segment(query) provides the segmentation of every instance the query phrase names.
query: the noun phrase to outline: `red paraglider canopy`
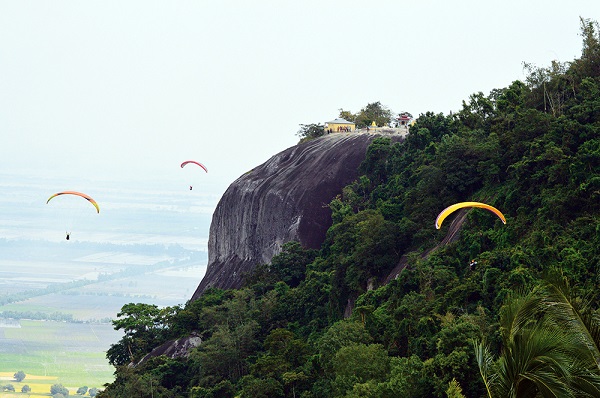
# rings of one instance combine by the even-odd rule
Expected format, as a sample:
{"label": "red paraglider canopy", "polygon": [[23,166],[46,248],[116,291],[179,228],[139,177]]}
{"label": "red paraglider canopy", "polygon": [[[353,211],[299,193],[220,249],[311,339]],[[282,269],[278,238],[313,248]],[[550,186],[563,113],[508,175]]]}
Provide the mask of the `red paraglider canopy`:
{"label": "red paraglider canopy", "polygon": [[202,164],[196,161],[190,160],[186,161],[185,161],[181,164],[181,168],[182,168],[186,165],[190,163],[195,164],[201,167],[206,172],[208,172],[207,168]]}

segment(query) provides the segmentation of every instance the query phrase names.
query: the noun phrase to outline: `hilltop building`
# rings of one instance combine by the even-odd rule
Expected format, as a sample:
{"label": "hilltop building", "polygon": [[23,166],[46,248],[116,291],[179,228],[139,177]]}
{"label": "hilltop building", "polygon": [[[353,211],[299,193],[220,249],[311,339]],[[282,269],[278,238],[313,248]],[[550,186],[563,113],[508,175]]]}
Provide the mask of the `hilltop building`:
{"label": "hilltop building", "polygon": [[408,132],[409,126],[413,126],[414,122],[414,121],[412,117],[413,116],[406,112],[402,112],[396,119],[396,124],[398,128],[403,128],[407,130]]}
{"label": "hilltop building", "polygon": [[346,120],[341,118],[338,118],[331,121],[325,123],[325,128],[324,126],[326,132],[353,132],[356,130],[355,123]]}
{"label": "hilltop building", "polygon": [[328,122],[324,123],[324,131],[326,134],[333,133],[347,133],[356,132],[382,134],[399,134],[403,136],[407,135],[410,127],[415,123],[415,121],[410,113],[406,112],[402,112],[386,126],[377,126],[376,122],[372,121],[371,125],[358,129],[357,128],[355,123],[342,118],[337,118]]}

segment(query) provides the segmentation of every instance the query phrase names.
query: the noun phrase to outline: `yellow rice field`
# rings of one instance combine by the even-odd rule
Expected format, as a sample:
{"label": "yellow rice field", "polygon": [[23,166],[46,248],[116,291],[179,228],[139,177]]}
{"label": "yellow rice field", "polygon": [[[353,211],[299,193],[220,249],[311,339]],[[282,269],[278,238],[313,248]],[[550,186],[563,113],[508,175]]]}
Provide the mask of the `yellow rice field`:
{"label": "yellow rice field", "polygon": [[[0,397],[5,398],[13,397],[28,398],[39,398],[43,397],[46,398],[51,396],[50,391],[52,385],[56,384],[58,378],[53,376],[47,376],[30,374],[26,374],[25,379],[21,382],[16,382],[14,379],[14,373],[8,372],[0,372],[0,387],[11,383],[15,389],[15,392],[0,391]],[[25,394],[21,393],[21,390],[24,385],[28,385],[31,389],[30,394]],[[77,388],[65,386],[70,390],[71,395],[75,395]]]}

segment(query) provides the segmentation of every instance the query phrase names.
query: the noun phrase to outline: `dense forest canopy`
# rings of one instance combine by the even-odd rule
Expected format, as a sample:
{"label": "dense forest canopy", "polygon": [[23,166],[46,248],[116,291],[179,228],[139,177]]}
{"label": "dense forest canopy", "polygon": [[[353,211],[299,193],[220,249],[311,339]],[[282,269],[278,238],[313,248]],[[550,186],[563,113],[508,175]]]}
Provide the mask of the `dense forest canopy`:
{"label": "dense forest canopy", "polygon": [[[430,113],[420,114],[405,141],[394,143],[388,138],[377,138],[369,148],[359,178],[330,203],[333,222],[321,250],[306,250],[294,241],[286,244],[282,253],[247,277],[246,287],[238,290],[211,290],[186,306],[161,309],[147,304],[127,304],[114,322],[116,328],[125,332],[123,339],[110,348],[107,357],[117,367],[116,378],[100,396],[109,397],[483,397],[561,397],[600,396],[600,317],[597,292],[600,261],[600,36],[597,22],[581,19],[582,57],[568,63],[554,62],[546,69],[526,64],[528,78],[486,95],[477,92],[463,102],[461,111],[448,115]],[[507,220],[506,226],[491,212],[478,209],[468,211],[457,241],[440,247],[451,224],[452,216],[437,231],[433,224],[438,212],[450,204],[462,201],[482,201],[502,210]],[[164,341],[192,334],[201,336],[204,341],[185,358],[154,357],[136,366],[130,366]],[[406,264],[396,278],[383,283],[399,263]]]}

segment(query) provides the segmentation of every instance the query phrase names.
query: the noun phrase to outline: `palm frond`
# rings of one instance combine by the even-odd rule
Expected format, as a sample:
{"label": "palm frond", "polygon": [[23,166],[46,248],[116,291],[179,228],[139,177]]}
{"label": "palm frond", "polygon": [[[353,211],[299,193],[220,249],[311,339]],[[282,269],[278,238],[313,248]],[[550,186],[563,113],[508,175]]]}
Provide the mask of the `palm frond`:
{"label": "palm frond", "polygon": [[493,371],[494,363],[494,359],[487,345],[485,345],[484,341],[475,341],[474,346],[475,354],[481,377],[482,377],[489,398],[492,398],[492,388],[494,380],[497,376]]}
{"label": "palm frond", "polygon": [[489,363],[490,357],[486,352],[483,344],[476,345],[476,356],[489,396],[508,397],[559,397],[594,396],[600,389],[599,376],[592,357],[581,332],[575,326],[583,323],[583,319],[573,319],[578,313],[568,305],[566,291],[547,286],[532,290],[528,293],[513,295],[501,310],[500,324],[502,328],[502,352],[500,358],[493,364]]}
{"label": "palm frond", "polygon": [[546,300],[546,305],[558,323],[578,336],[581,345],[585,347],[595,363],[597,368],[600,369],[600,316],[597,312],[593,310],[592,301],[589,297],[579,298],[574,297],[570,287],[566,278],[555,277],[549,278],[547,286],[548,296]]}

